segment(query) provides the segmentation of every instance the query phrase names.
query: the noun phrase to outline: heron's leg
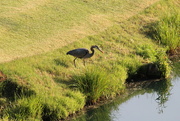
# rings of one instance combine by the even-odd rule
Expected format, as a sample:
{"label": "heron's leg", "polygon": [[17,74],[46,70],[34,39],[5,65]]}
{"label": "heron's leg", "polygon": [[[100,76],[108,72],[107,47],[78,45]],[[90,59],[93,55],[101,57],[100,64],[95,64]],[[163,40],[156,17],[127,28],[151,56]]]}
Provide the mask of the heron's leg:
{"label": "heron's leg", "polygon": [[76,67],[75,60],[78,58],[76,57],[73,62],[74,62],[74,66]]}
{"label": "heron's leg", "polygon": [[85,67],[85,59],[83,59],[83,63]]}

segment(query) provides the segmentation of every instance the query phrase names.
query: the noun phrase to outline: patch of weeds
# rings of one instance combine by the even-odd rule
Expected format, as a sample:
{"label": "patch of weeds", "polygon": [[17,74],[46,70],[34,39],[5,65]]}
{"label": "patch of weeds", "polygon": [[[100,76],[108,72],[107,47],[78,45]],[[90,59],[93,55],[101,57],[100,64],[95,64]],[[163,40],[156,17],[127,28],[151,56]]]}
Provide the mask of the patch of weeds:
{"label": "patch of weeds", "polygon": [[[166,54],[166,49],[164,49],[160,48],[156,49],[151,46],[145,45],[144,45],[137,47],[136,52],[136,53],[140,55],[145,59],[149,59],[150,63],[146,65],[144,65],[144,67],[139,68],[145,72],[143,72],[141,73],[147,72],[146,75],[146,76],[151,75],[155,75],[155,77],[164,78],[166,78],[170,76],[171,66],[170,68],[169,62],[170,62]],[[156,74],[154,73],[155,71],[156,73]]]}
{"label": "patch of weeds", "polygon": [[161,73],[161,77],[166,78],[168,78],[170,76],[171,72],[172,69],[170,65],[170,61],[167,56],[164,50],[160,50],[156,52],[158,53],[157,54],[156,58],[157,58],[155,63],[157,64]]}
{"label": "patch of weeds", "polygon": [[44,120],[51,121],[55,121],[59,119],[64,118],[68,116],[68,112],[66,110],[61,104],[55,103],[51,101],[48,101],[44,103],[43,106],[43,110],[42,119]]}
{"label": "patch of weeds", "polygon": [[61,119],[65,119],[68,115],[73,114],[77,111],[78,111],[83,108],[85,103],[85,99],[80,92],[77,91],[73,93],[73,92],[68,91],[66,95],[65,96],[53,97],[49,98],[49,97],[44,98],[42,101],[43,108],[42,119],[46,121],[47,120],[52,121],[56,121]]}
{"label": "patch of weeds", "polygon": [[34,96],[32,96],[27,98],[25,97],[20,98],[22,99],[15,100],[17,101],[13,104],[12,104],[9,106],[3,111],[4,113],[3,117],[9,118],[7,119],[9,120],[13,119],[20,120],[38,120],[36,119],[40,120],[41,119],[42,109],[41,98]]}
{"label": "patch of weeds", "polygon": [[169,12],[166,12],[164,16],[160,18],[160,20],[155,24],[154,29],[155,30],[154,37],[160,44],[164,45],[169,49],[167,50],[171,53],[174,53],[175,49],[180,46],[180,39],[179,35],[180,31],[180,16],[178,10],[174,9],[172,10],[166,10]]}
{"label": "patch of weeds", "polygon": [[85,71],[85,72],[78,75],[76,75],[73,77],[76,83],[77,84],[75,84],[78,89],[83,93],[86,95],[87,99],[87,103],[96,103],[96,102],[101,96],[105,95],[106,90],[108,89],[111,82],[109,80],[106,73],[102,70],[98,69],[88,69],[86,70]]}
{"label": "patch of weeds", "polygon": [[[164,49],[160,49],[156,50],[156,51],[153,56],[154,60],[149,63],[143,65],[138,68],[135,74],[132,75],[130,79],[134,79],[132,80],[135,81],[147,79],[153,79],[168,78],[170,75],[171,71],[170,62],[166,54],[166,50]],[[129,79],[128,81],[130,81]]]}
{"label": "patch of weeds", "polygon": [[152,62],[156,60],[156,53],[157,55],[156,51],[152,46],[148,45],[141,45],[136,48],[136,53],[141,56],[145,59],[148,59]]}

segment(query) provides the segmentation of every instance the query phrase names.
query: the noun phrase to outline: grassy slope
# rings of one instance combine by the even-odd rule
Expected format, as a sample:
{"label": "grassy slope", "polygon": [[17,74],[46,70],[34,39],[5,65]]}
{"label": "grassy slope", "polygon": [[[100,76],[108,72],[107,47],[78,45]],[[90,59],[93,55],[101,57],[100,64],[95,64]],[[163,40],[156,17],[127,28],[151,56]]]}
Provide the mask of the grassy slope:
{"label": "grassy slope", "polygon": [[[73,0],[71,1],[60,1],[62,2],[44,0],[32,1],[15,2],[13,3],[5,0],[0,2],[3,6],[0,22],[3,29],[1,29],[0,42],[3,58],[1,58],[1,62],[12,60],[17,57],[21,57],[38,54],[45,51],[54,50],[37,56],[28,57],[5,63],[0,64],[0,70],[10,79],[19,85],[27,88],[35,92],[37,96],[41,98],[50,105],[57,107],[61,112],[59,117],[65,117],[69,114],[81,109],[85,104],[85,98],[83,94],[71,88],[72,84],[72,76],[84,71],[88,68],[94,68],[99,67],[105,69],[111,79],[112,83],[119,78],[121,82],[121,88],[123,88],[123,82],[127,77],[126,72],[118,71],[118,68],[127,69],[133,73],[136,67],[150,60],[141,57],[135,54],[137,46],[146,45],[152,46],[154,49],[161,48],[156,44],[142,32],[144,26],[156,20],[156,16],[161,13],[156,12],[157,9],[162,12],[161,5],[163,4],[158,4],[159,8],[152,8],[138,15],[135,15],[155,1],[140,0],[133,5],[134,1],[115,1],[107,4],[105,1],[93,1],[87,0],[86,2]],[[86,67],[83,66],[81,60],[77,60],[77,68],[74,68],[72,63],[73,57],[65,55],[68,50],[79,47],[84,47],[89,48],[92,44],[97,44],[104,50],[105,54],[101,54],[97,51],[94,57],[89,60]],[[64,15],[63,12],[57,12],[60,11],[71,11]],[[14,14],[6,14],[12,12],[13,9]],[[74,12],[79,14],[71,14]],[[42,45],[40,48],[38,44]],[[53,49],[58,48],[60,49],[53,50]],[[90,36],[86,35],[94,34]]]}
{"label": "grassy slope", "polygon": [[69,1],[64,0],[60,1],[54,0],[25,0],[16,2],[9,0],[1,0],[0,3],[0,28],[1,26],[0,35],[0,56],[1,54],[0,62],[8,61],[27,56],[35,55],[55,49],[60,48],[80,39],[88,35],[96,34],[102,31],[111,26],[116,22],[121,22],[132,16],[136,14],[153,3],[158,0],[147,0],[149,1],[139,0],[134,2],[134,0],[125,0],[101,1],[89,0],[85,1],[81,0],[67,0]]}

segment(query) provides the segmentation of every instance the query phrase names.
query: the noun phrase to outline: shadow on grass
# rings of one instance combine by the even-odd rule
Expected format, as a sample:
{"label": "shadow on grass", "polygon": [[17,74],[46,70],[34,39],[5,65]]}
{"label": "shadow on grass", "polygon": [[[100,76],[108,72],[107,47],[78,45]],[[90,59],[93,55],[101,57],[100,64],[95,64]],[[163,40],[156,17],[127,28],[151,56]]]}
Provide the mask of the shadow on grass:
{"label": "shadow on grass", "polygon": [[31,97],[29,96],[34,95],[36,94],[35,92],[31,90],[26,87],[24,87],[17,84],[19,83],[14,82],[10,79],[8,79],[0,83],[0,95],[3,97],[5,97],[10,100],[13,101],[19,96],[23,95],[27,97]]}
{"label": "shadow on grass", "polygon": [[143,29],[140,30],[142,34],[147,35],[145,36],[151,39],[156,40],[155,36],[157,32],[156,33],[155,27],[157,26],[157,22],[151,22],[153,23],[149,23],[143,26]]}
{"label": "shadow on grass", "polygon": [[141,81],[152,79],[159,79],[163,78],[162,73],[164,72],[161,72],[160,67],[159,69],[158,64],[154,63],[150,63],[143,65],[137,69],[137,71],[134,75],[130,75],[127,79],[126,82],[130,82],[132,81],[136,82]]}

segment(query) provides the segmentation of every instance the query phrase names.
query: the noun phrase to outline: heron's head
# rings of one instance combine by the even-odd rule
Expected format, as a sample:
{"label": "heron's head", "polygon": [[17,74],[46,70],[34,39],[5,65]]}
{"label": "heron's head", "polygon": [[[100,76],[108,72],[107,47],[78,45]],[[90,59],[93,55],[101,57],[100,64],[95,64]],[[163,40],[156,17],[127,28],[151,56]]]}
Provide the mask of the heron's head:
{"label": "heron's head", "polygon": [[95,48],[99,50],[99,51],[103,53],[103,52],[97,45],[93,45],[92,47],[91,45],[91,48]]}

